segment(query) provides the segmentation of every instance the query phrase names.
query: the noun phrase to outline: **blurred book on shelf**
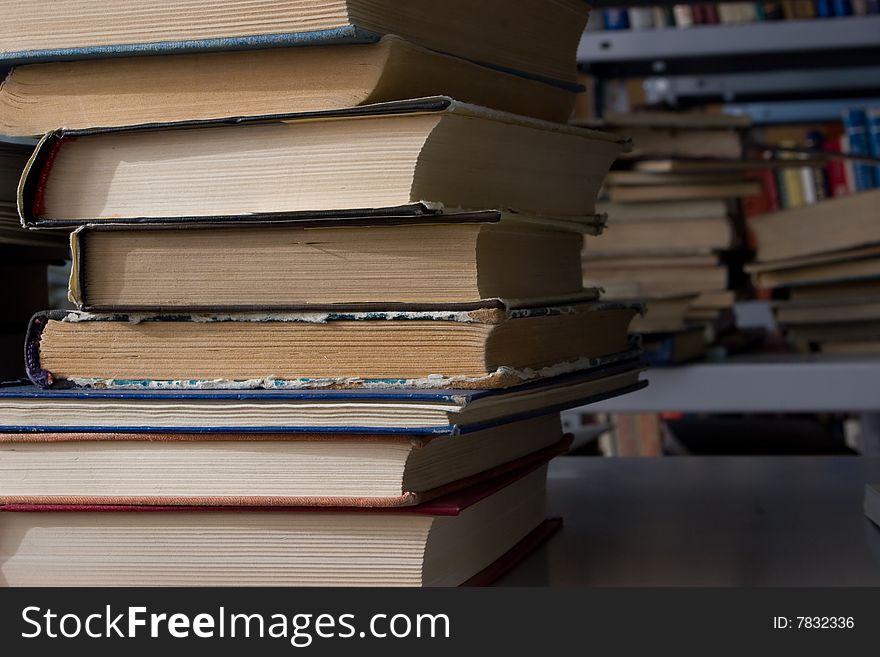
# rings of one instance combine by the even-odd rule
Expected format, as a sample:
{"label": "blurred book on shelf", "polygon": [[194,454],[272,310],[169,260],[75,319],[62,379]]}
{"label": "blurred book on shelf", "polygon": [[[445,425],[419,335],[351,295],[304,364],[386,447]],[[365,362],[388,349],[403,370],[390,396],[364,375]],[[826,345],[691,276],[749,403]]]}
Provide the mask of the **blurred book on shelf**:
{"label": "blurred book on shelf", "polygon": [[844,111],[840,121],[826,124],[773,126],[762,129],[753,136],[764,145],[766,158],[776,155],[792,166],[759,171],[762,193],[747,200],[745,206],[750,237],[756,253],[755,263],[746,266],[760,297],[774,300],[777,320],[791,345],[798,350],[845,354],[880,354],[880,308],[874,301],[880,288],[880,230],[875,218],[880,191],[880,108],[854,107]]}
{"label": "blurred book on shelf", "polygon": [[880,14],[880,3],[875,0],[789,0],[780,2],[725,2],[697,3],[609,8],[601,11],[601,20],[597,19],[593,29],[609,31],[675,28],[688,28],[719,24],[726,25],[746,24],[777,21],[823,19]]}
{"label": "blurred book on shelf", "polygon": [[880,353],[880,305],[877,301],[880,282],[880,226],[876,220],[876,209],[880,200],[880,188],[754,217],[749,222],[756,246],[756,262],[747,268],[758,287],[770,290],[767,295],[778,298],[776,306],[777,320],[797,348],[839,353]]}

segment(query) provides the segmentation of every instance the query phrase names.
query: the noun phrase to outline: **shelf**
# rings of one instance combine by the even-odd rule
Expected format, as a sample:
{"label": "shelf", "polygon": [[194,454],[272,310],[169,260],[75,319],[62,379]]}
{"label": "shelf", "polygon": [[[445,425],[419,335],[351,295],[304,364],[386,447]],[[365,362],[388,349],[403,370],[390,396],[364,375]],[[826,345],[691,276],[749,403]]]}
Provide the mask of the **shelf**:
{"label": "shelf", "polygon": [[867,97],[821,100],[738,103],[728,103],[723,106],[723,112],[732,114],[749,116],[754,125],[766,125],[784,123],[815,123],[835,121],[839,121],[845,110],[857,107],[875,107],[880,106],[880,92],[876,95]]}
{"label": "shelf", "polygon": [[805,96],[814,97],[880,95],[880,66],[829,68],[804,70],[794,69],[695,75],[678,75],[650,77],[644,81],[646,99],[650,104],[665,102],[675,104],[685,101],[698,101],[717,100],[727,102],[747,100],[753,98],[764,100],[797,98]]}
{"label": "shelf", "polygon": [[880,360],[785,356],[774,357],[735,358],[721,363],[708,362],[667,368],[651,368],[645,376],[651,384],[643,390],[583,407],[584,412],[781,413],[800,413],[843,412],[873,413],[880,411],[880,397],[877,393],[877,383],[880,379]]}
{"label": "shelf", "polygon": [[[865,64],[876,63],[880,57],[880,16],[859,16],[842,18],[759,22],[750,24],[694,26],[687,28],[585,32],[578,50],[578,62],[591,68],[644,62],[655,75],[665,73],[676,60],[687,60],[697,66],[708,65],[708,70],[719,70],[723,59],[731,60],[725,68],[735,71],[740,63],[747,69],[763,70],[785,66],[806,67],[815,65],[834,66],[835,54],[859,55],[852,58],[852,63]],[[769,53],[778,56],[769,66],[766,57]],[[870,60],[865,62],[865,55],[872,52]]]}

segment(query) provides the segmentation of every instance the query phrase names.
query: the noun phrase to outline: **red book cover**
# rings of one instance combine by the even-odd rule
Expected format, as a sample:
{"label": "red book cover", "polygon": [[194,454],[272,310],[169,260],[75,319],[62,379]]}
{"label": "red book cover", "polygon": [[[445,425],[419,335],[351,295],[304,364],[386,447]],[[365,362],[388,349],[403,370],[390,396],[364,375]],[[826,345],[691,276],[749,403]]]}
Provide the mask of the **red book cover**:
{"label": "red book cover", "polygon": [[746,218],[775,211],[779,209],[779,195],[775,175],[771,169],[763,169],[765,170],[747,172],[747,176],[758,181],[761,186],[761,194],[754,196],[743,198],[743,210]]}
{"label": "red book cover", "polygon": [[706,14],[705,9],[703,5],[696,4],[691,6],[692,21],[694,25],[705,24],[706,22]]}
{"label": "red book cover", "polygon": [[717,8],[714,3],[703,3],[702,8],[703,6],[704,22],[707,24],[720,24],[720,19],[719,14]]}
{"label": "red book cover", "polygon": [[[845,162],[841,159],[837,158],[829,160],[825,167],[829,190],[834,197],[847,195],[852,192],[848,183]],[[824,150],[832,154],[841,152],[841,147],[840,140],[829,139],[824,142]]]}

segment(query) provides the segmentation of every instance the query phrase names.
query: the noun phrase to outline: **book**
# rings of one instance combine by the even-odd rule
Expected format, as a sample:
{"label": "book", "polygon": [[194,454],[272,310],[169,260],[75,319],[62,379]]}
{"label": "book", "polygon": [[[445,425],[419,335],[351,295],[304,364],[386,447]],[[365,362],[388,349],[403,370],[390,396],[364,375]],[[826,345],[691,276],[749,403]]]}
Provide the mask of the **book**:
{"label": "book", "polygon": [[686,185],[733,184],[743,182],[743,176],[742,172],[717,171],[663,172],[653,172],[638,170],[615,170],[609,172],[606,178],[606,186],[655,186]]}
{"label": "book", "polygon": [[860,343],[880,341],[880,322],[872,321],[851,321],[853,322],[831,323],[826,322],[798,324],[787,327],[786,332],[788,339],[796,343],[817,343],[821,345],[827,345],[833,343]]}
{"label": "book", "polygon": [[733,290],[725,290],[723,291],[709,291],[701,293],[696,299],[692,305],[697,308],[716,309],[721,310],[731,308],[734,304],[737,296]]}
{"label": "book", "polygon": [[[867,122],[868,148],[869,152],[873,158],[880,160],[880,108],[867,108],[866,113]],[[880,165],[874,165],[874,179],[877,186],[880,186]]]}
{"label": "book", "polygon": [[660,333],[643,335],[642,342],[646,361],[652,366],[666,366],[682,364],[704,357],[706,350],[703,327],[695,327],[686,330],[669,333]]}
{"label": "book", "polygon": [[874,297],[880,292],[880,277],[838,281],[833,280],[819,283],[797,285],[789,288],[789,298],[793,301],[832,301],[855,297],[869,298]]}
{"label": "book", "polygon": [[616,202],[630,203],[683,200],[696,200],[721,199],[751,196],[759,194],[761,189],[759,184],[755,181],[749,180],[730,182],[687,183],[681,184],[671,183],[663,185],[609,185],[608,189],[611,200]]}
{"label": "book", "polygon": [[880,225],[875,219],[875,210],[880,199],[880,189],[867,192],[829,199],[814,204],[750,218],[749,226],[757,242],[756,259],[761,262],[796,258],[869,245],[880,242]]}
{"label": "book", "polygon": [[673,7],[675,22],[676,27],[683,28],[691,27],[694,23],[693,17],[692,6],[685,4],[675,4]]}
{"label": "book", "polygon": [[880,528],[880,484],[868,484],[865,491],[864,510],[866,517],[872,521],[876,525]]}
{"label": "book", "polygon": [[630,18],[627,9],[606,9],[602,11],[604,25],[604,29],[608,31],[615,31],[626,30],[630,28]]}
{"label": "book", "polygon": [[374,44],[342,45],[96,59],[18,66],[11,70],[0,90],[0,132],[11,135],[40,135],[60,128],[79,129],[330,110],[443,94],[474,104],[563,123],[571,114],[575,96],[571,90],[493,69],[419,47],[397,37],[387,36]]}
{"label": "book", "polygon": [[325,219],[314,222],[292,221],[260,225],[209,225],[196,222],[174,226],[93,226],[80,228],[72,234],[73,265],[69,297],[80,309],[128,311],[289,309],[315,307],[379,307],[383,310],[399,305],[448,308],[450,304],[471,304],[490,299],[561,299],[568,295],[582,296],[580,255],[582,236],[574,230],[599,231],[601,223],[569,223],[573,231],[556,229],[562,223],[498,213],[462,213],[423,218],[417,225],[365,220]]}
{"label": "book", "polygon": [[101,222],[186,221],[196,217],[248,218],[309,213],[331,214],[372,212],[414,215],[426,208],[504,209],[545,215],[580,216],[592,214],[598,189],[613,160],[628,144],[618,136],[493,111],[440,97],[343,110],[258,118],[100,131],[63,131],[45,136],[24,175],[19,209],[27,226],[64,226]]}
{"label": "book", "polygon": [[[546,510],[546,465],[533,465],[414,507],[383,509],[284,507],[227,507],[72,505],[7,505],[0,508],[0,573],[7,586],[49,585],[128,586],[458,586],[475,577],[524,541],[544,522]],[[67,555],[63,560],[49,558],[59,552]]]}
{"label": "book", "polygon": [[33,382],[43,386],[67,383],[81,386],[136,387],[313,387],[415,386],[481,388],[514,386],[533,380],[588,368],[599,359],[627,351],[627,327],[640,308],[637,304],[590,301],[555,307],[501,308],[437,311],[304,312],[280,313],[139,314],[133,315],[53,311],[33,317],[25,349],[28,375]]}
{"label": "book", "polygon": [[[842,120],[848,141],[848,153],[859,156],[871,156],[871,150],[867,115],[864,109],[855,108],[844,111]],[[875,176],[875,167],[869,164],[858,162],[852,162],[855,186],[853,191],[862,192],[873,189],[878,186]]]}
{"label": "book", "polygon": [[828,253],[763,263],[753,263],[746,266],[746,271],[752,275],[757,285],[768,288],[834,282],[848,282],[880,276],[880,247],[875,246]]}
{"label": "book", "polygon": [[416,505],[566,451],[568,442],[562,437],[558,412],[453,436],[401,436],[312,434],[160,434],[32,433],[0,434],[0,504],[128,504],[182,506],[287,506],[384,508]]}
{"label": "book", "polygon": [[640,263],[631,258],[611,258],[589,259],[585,268],[584,284],[602,287],[610,297],[648,298],[662,296],[700,294],[707,291],[722,291],[728,287],[728,273],[727,268],[717,263],[717,257],[713,257],[709,260],[702,256],[689,256],[677,258],[669,258],[665,265],[653,259]]}
{"label": "book", "polygon": [[841,143],[841,139],[827,139],[823,144],[823,149],[832,155],[826,166],[826,174],[830,195],[835,197],[848,195],[853,192],[848,183],[847,177],[846,164],[842,159],[834,158],[833,155],[841,153],[842,148]]}
{"label": "book", "polygon": [[637,29],[641,30],[654,28],[654,19],[652,7],[632,7],[627,10],[629,21],[629,25],[631,29]]}
{"label": "book", "polygon": [[706,172],[719,173],[750,172],[758,170],[783,168],[795,166],[815,166],[823,164],[824,160],[801,160],[797,163],[784,159],[738,159],[679,158],[675,159],[646,159],[633,163],[636,171],[647,173],[666,174],[702,173]]}
{"label": "book", "polygon": [[[271,47],[375,42],[381,35],[394,34],[430,49],[488,64],[573,83],[575,53],[589,15],[589,6],[580,0],[523,0],[513,5],[503,0],[484,0],[477,6],[466,0],[448,0],[441,4],[427,0],[410,0],[404,5],[394,0],[326,0],[318,4],[296,0],[252,0],[245,11],[237,4],[190,0],[169,5],[159,0],[144,0],[135,6],[123,0],[59,0],[49,5],[2,1],[2,38],[0,42],[0,63],[8,65],[22,62],[211,50],[255,49]],[[100,20],[100,30],[95,29],[95,20]]]}
{"label": "book", "polygon": [[875,297],[847,297],[830,300],[818,300],[784,301],[776,303],[776,315],[779,323],[787,326],[798,324],[835,324],[853,322],[880,322],[880,304]]}
{"label": "book", "polygon": [[636,159],[647,157],[655,159],[668,157],[677,158],[739,159],[743,157],[742,139],[739,131],[750,126],[750,118],[741,116],[692,112],[673,112],[644,111],[626,113],[606,112],[601,123],[589,124],[631,138],[633,149],[625,154],[627,158]]}
{"label": "book", "polygon": [[623,256],[641,254],[645,255],[706,253],[730,248],[734,239],[733,229],[727,217],[721,216],[715,218],[687,219],[675,221],[615,222],[611,220],[610,229],[599,236],[589,236],[585,240],[588,258],[594,255],[616,255]]}
{"label": "book", "polygon": [[419,388],[321,389],[271,389],[233,390],[226,388],[157,389],[144,387],[137,389],[40,388],[32,385],[0,385],[0,433],[208,434],[329,434],[455,436],[519,420],[575,407],[642,387],[638,350],[631,351],[576,373],[538,380],[513,388],[492,390]]}
{"label": "book", "polygon": [[876,356],[880,355],[880,338],[873,340],[855,340],[835,342],[829,341],[819,344],[820,350],[823,353],[848,356],[866,356],[864,355]]}
{"label": "book", "polygon": [[742,148],[740,136],[734,130],[724,129],[717,130],[690,128],[664,128],[644,127],[636,125],[615,127],[611,124],[607,129],[632,138],[633,148],[626,156],[630,158],[648,157],[705,158],[718,158],[737,159],[742,157]]}
{"label": "book", "polygon": [[635,318],[630,327],[631,333],[650,333],[682,331],[686,328],[686,316],[698,295],[683,295],[657,296],[646,300],[646,308],[644,314]]}
{"label": "book", "polygon": [[603,201],[596,204],[596,212],[608,215],[617,224],[624,222],[636,222],[690,220],[706,218],[710,219],[727,216],[728,212],[727,203],[723,200],[701,200],[664,201],[637,203],[622,203]]}

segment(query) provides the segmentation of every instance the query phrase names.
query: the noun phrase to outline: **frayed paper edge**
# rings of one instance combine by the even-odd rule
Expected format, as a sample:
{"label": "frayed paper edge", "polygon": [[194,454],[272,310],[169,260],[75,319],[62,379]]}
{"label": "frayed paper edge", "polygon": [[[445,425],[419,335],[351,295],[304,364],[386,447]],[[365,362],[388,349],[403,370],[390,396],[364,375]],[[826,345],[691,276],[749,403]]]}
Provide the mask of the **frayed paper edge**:
{"label": "frayed paper edge", "polygon": [[411,379],[371,379],[338,377],[317,379],[313,378],[282,379],[271,376],[245,380],[227,380],[223,379],[207,380],[192,379],[186,380],[141,380],[78,378],[67,379],[68,383],[78,387],[97,389],[199,390],[278,389],[290,390],[355,388],[364,389],[412,388],[421,389],[482,389],[494,387],[500,383],[507,387],[590,369],[640,357],[638,349],[597,358],[583,358],[538,369],[501,367],[491,374],[475,377],[432,374],[424,377]]}
{"label": "frayed paper edge", "polygon": [[[488,313],[496,312],[492,310],[467,310],[463,311],[379,311],[357,312],[288,312],[266,313],[187,313],[180,314],[168,313],[105,313],[81,311],[70,311],[60,321],[71,323],[77,323],[93,321],[116,321],[134,324],[157,321],[174,321],[200,323],[228,322],[263,323],[273,322],[323,324],[335,321],[444,321],[463,323],[486,323]],[[586,297],[582,303],[533,308],[514,308],[496,311],[508,319],[571,314],[584,312],[635,308],[638,304],[609,301],[596,301]]]}

